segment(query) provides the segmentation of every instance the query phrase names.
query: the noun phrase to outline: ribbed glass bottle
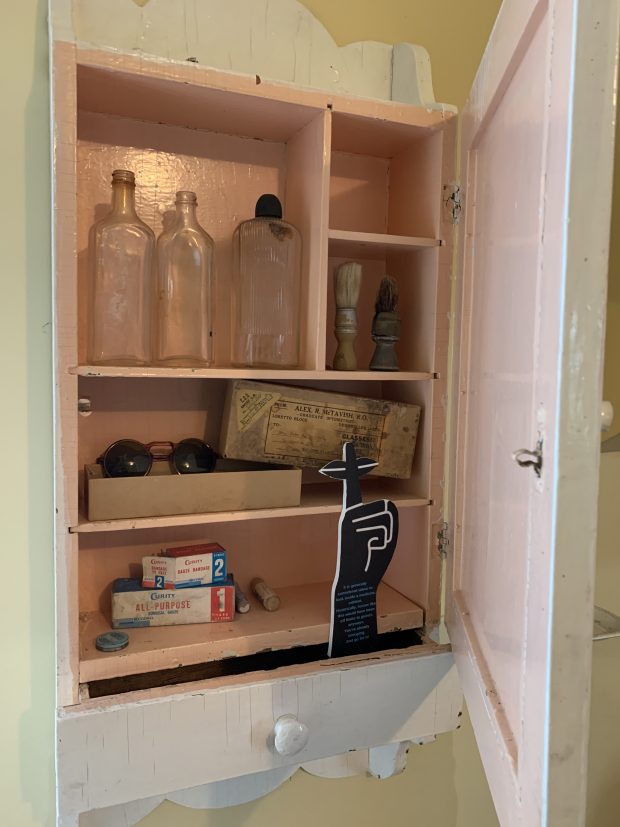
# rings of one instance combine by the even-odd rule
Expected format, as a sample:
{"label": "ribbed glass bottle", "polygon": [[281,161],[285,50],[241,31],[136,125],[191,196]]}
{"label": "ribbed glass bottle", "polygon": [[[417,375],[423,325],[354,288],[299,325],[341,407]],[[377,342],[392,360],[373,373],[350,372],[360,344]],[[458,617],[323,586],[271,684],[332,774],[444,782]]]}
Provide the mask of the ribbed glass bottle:
{"label": "ribbed glass bottle", "polygon": [[135,179],[133,172],[125,170],[115,170],[112,175],[112,210],[91,228],[89,243],[90,275],[88,360],[91,364],[110,365],[145,365],[151,361],[151,315],[153,286],[153,261],[155,245],[155,234],[136,214],[134,201]]}
{"label": "ribbed glass bottle", "polygon": [[174,223],[170,229],[162,233],[157,242],[158,276],[157,305],[156,360],[160,365],[209,367],[213,362],[213,306],[212,293],[214,241],[198,222],[196,214],[197,200],[195,193],[188,191],[179,191],[176,197],[176,214]]}
{"label": "ribbed glass bottle", "polygon": [[231,343],[233,364],[240,366],[290,368],[299,367],[301,271],[301,235],[295,227],[282,219],[282,206],[275,195],[262,195],[256,205],[255,218],[241,223],[236,229],[233,238],[232,338]]}

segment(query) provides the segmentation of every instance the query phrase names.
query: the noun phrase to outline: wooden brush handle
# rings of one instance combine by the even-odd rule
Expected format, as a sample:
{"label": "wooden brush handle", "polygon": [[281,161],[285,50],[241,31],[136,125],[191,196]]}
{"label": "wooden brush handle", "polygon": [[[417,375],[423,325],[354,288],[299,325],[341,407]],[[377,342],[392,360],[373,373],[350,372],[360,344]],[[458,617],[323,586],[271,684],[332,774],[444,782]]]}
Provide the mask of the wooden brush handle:
{"label": "wooden brush handle", "polygon": [[334,273],[334,291],[336,308],[335,335],[338,343],[333,362],[333,370],[357,370],[357,361],[353,345],[357,335],[357,315],[356,308],[359,297],[362,270],[361,265],[355,262],[347,262],[339,266]]}
{"label": "wooden brush handle", "polygon": [[335,335],[338,343],[333,362],[333,370],[357,370],[357,360],[354,348],[354,343],[357,336],[357,311],[353,308],[341,308],[336,310]]}

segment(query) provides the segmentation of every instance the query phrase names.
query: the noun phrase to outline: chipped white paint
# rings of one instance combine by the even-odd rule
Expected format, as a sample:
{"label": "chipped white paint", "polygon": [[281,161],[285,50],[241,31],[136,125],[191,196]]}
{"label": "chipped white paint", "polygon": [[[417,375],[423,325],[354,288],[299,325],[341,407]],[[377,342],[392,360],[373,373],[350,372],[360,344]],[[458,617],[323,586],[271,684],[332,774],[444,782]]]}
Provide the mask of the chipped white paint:
{"label": "chipped white paint", "polygon": [[[442,107],[447,105],[434,103],[435,99],[432,81],[430,58],[427,51],[422,46],[406,43],[399,43],[392,46],[392,74],[391,97],[394,100],[435,107]],[[448,109],[456,111],[451,105]]]}
{"label": "chipped white paint", "polygon": [[217,809],[249,802],[264,796],[275,789],[292,776],[298,768],[293,765],[215,782],[186,790],[179,791],[168,795],[167,799],[175,803],[194,809]]}
{"label": "chipped white paint", "polygon": [[[82,704],[80,708],[63,710],[57,723],[63,758],[59,765],[60,811],[64,816],[142,799],[159,800],[159,796],[187,802],[235,803],[262,795],[287,778],[300,765],[313,772],[313,762],[341,753],[343,743],[350,749],[370,749],[368,762],[357,765],[363,771],[377,767],[377,774],[388,775],[402,765],[406,749],[399,748],[399,742],[420,742],[457,727],[461,692],[450,652],[418,656],[381,656],[371,663],[315,667],[313,672],[296,677],[218,688],[207,682],[192,687],[190,692],[156,690],[134,694],[126,704],[121,696]],[[284,715],[294,715],[308,725],[308,745],[293,757],[278,755],[273,748],[273,725]],[[240,777],[251,776],[248,781],[215,787],[211,784]],[[198,787],[185,801],[177,796],[178,789]],[[141,813],[140,807],[123,811],[126,822],[132,812]],[[328,775],[327,764],[316,767],[317,774]],[[386,752],[372,750],[394,742]]]}
{"label": "chipped white paint", "polygon": [[348,752],[326,758],[304,763],[302,769],[309,773],[321,778],[333,779],[365,775],[368,771],[369,750],[353,750]]}
{"label": "chipped white paint", "polygon": [[165,800],[165,796],[160,795],[126,803],[121,805],[116,805],[95,810],[80,815],[74,814],[64,814],[61,823],[61,827],[77,827],[79,817],[79,827],[132,827],[144,818]]}
{"label": "chipped white paint", "polygon": [[[462,170],[466,187],[462,259],[460,364],[455,358],[454,398],[458,401],[452,523],[448,626],[476,738],[502,827],[581,827],[585,821],[590,676],[604,322],[613,157],[615,88],[620,4],[615,0],[505,0],[463,115]],[[523,447],[533,449],[540,438],[543,442],[542,477],[512,461],[512,452]]]}
{"label": "chipped white paint", "polygon": [[403,741],[383,745],[369,750],[369,755],[368,768],[369,774],[378,779],[384,779],[402,773],[405,768],[409,751],[411,745],[411,741]]}
{"label": "chipped white paint", "polygon": [[[275,789],[300,769],[318,777],[333,779],[369,774],[381,780],[404,771],[411,741],[404,741],[365,750],[353,750],[339,755],[304,763],[301,767],[290,766],[211,783],[169,794],[149,797],[141,800],[90,811],[80,816],[80,827],[131,827],[166,800],[193,809],[218,809],[250,802],[264,796]],[[433,736],[417,740],[419,744],[435,740]]]}
{"label": "chipped white paint", "polygon": [[171,793],[166,796],[161,795],[91,811],[82,815],[80,819],[80,827],[131,827],[166,800],[193,809],[218,809],[241,804],[255,800],[273,791],[296,772],[298,767],[292,766],[262,772],[203,785]]}
{"label": "chipped white paint", "polygon": [[173,61],[192,61],[202,65],[325,90],[377,99],[391,100],[454,111],[454,107],[435,103],[429,54],[423,47],[407,43],[394,46],[372,41],[355,43],[339,47],[325,28],[303,5],[295,0],[169,0],[150,0],[140,5],[132,0],[51,0],[51,17],[55,39],[133,54],[151,55]]}

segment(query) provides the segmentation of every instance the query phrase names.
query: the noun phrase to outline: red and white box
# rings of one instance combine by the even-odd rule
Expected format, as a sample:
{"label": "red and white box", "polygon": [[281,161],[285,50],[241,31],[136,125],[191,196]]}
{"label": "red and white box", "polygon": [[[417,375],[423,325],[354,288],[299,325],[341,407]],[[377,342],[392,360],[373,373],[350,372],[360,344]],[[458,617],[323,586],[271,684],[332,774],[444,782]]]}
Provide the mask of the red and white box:
{"label": "red and white box", "polygon": [[143,571],[142,586],[146,588],[168,589],[185,588],[222,583],[226,581],[226,552],[219,544],[212,542],[197,544],[185,544],[163,548],[161,555],[142,558]]}
{"label": "red and white box", "polygon": [[225,622],[234,620],[234,584],[228,579],[224,584],[167,590],[155,590],[142,587],[139,580],[122,578],[115,581],[112,590],[112,628],[125,628],[217,622]]}

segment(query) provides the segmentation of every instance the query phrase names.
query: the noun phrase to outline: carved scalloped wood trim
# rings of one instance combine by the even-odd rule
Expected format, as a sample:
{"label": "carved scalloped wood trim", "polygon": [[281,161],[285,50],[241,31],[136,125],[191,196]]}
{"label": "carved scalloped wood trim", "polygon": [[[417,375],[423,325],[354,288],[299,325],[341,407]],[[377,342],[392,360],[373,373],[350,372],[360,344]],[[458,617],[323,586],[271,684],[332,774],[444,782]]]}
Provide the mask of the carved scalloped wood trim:
{"label": "carved scalloped wood trim", "polygon": [[273,791],[301,769],[320,778],[335,779],[369,774],[377,778],[384,779],[404,771],[411,741],[403,741],[367,750],[357,750],[328,758],[276,769],[203,785],[185,790],[92,811],[81,816],[80,827],[132,827],[151,812],[165,800],[193,809],[215,809],[247,803],[257,799]]}
{"label": "carved scalloped wood trim", "polygon": [[173,62],[193,61],[203,65],[329,91],[454,111],[455,107],[435,102],[429,54],[422,46],[404,43],[394,46],[372,41],[353,43],[340,47],[321,23],[298,0],[203,0],[199,3],[194,0],[105,0],[50,0],[50,25],[53,39],[135,55],[149,55]]}
{"label": "carved scalloped wood trim", "polygon": [[293,765],[208,784],[159,796],[155,796],[132,802],[91,811],[81,816],[80,827],[132,827],[151,812],[165,800],[193,809],[215,809],[247,803],[262,797],[274,790],[287,780],[299,769],[298,765]]}

